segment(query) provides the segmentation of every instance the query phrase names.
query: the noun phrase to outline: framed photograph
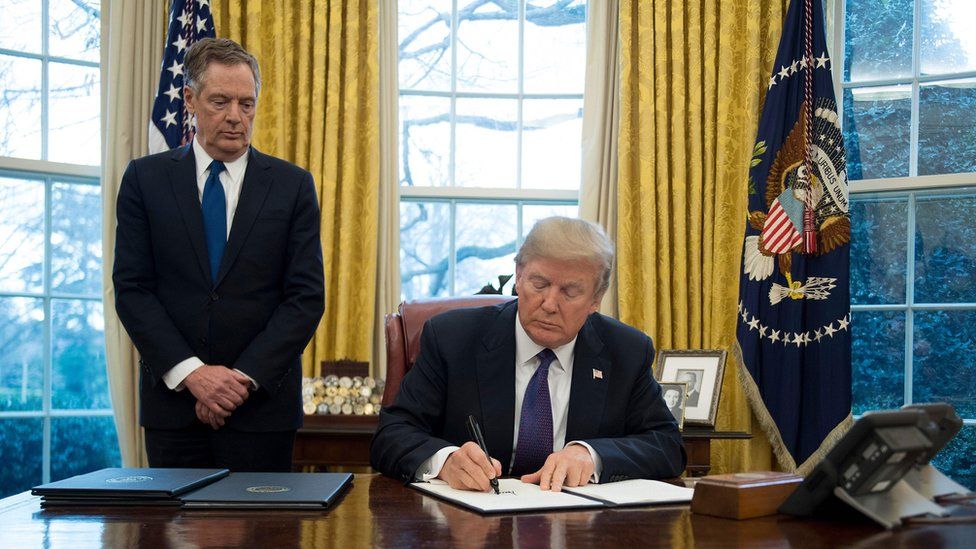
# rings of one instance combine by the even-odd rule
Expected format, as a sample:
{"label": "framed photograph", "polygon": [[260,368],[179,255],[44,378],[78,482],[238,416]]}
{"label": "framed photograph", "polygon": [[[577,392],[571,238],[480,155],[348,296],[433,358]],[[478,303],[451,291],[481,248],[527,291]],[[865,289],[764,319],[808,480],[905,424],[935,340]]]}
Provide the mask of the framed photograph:
{"label": "framed photograph", "polygon": [[684,424],[714,428],[720,396],[726,358],[726,350],[663,350],[658,353],[655,369],[655,377],[662,383],[684,382],[688,385],[684,401]]}
{"label": "framed photograph", "polygon": [[678,424],[679,430],[683,430],[683,425],[688,387],[688,383],[684,382],[661,382],[663,398],[669,410]]}

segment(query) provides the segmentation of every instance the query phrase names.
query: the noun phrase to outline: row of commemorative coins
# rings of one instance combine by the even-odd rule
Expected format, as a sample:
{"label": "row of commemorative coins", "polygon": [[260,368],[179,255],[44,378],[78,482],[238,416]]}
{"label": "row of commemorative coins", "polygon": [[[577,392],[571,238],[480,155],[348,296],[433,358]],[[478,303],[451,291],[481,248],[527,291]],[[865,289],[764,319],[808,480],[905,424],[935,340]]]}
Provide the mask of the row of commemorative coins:
{"label": "row of commemorative coins", "polygon": [[322,414],[339,415],[377,415],[380,410],[380,404],[384,387],[384,381],[370,376],[343,376],[330,375],[323,377],[303,378],[302,387],[303,409],[306,415]]}

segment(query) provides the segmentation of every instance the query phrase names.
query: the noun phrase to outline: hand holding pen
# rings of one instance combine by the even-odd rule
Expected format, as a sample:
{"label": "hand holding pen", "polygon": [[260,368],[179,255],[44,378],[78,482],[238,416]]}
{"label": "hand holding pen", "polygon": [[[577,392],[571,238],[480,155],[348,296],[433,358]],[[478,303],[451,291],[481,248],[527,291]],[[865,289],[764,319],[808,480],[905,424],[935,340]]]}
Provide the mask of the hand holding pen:
{"label": "hand holding pen", "polygon": [[[470,441],[463,444],[460,448],[449,455],[437,476],[448,483],[452,488],[459,489],[486,492],[492,489],[491,481],[502,475],[501,465],[498,460],[488,458],[485,450],[474,441]],[[476,438],[472,433],[471,438]]]}
{"label": "hand holding pen", "polygon": [[[472,438],[484,453],[486,459],[491,461],[487,446],[476,418],[472,415],[469,415],[467,421],[467,427]],[[490,477],[490,485],[496,494],[500,494],[497,475]]]}

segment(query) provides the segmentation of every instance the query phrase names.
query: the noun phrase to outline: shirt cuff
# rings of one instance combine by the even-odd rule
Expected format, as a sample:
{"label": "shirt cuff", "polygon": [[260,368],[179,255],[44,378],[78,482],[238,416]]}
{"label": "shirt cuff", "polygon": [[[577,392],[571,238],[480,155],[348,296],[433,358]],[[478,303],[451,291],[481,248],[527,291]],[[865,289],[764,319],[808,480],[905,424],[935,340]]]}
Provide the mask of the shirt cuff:
{"label": "shirt cuff", "polygon": [[168,388],[178,392],[184,389],[183,382],[188,375],[204,364],[202,360],[195,356],[184,360],[177,364],[161,377]]}
{"label": "shirt cuff", "polygon": [[421,481],[428,481],[432,479],[437,478],[448,457],[455,451],[461,449],[456,446],[448,446],[441,449],[429,458],[418,467],[415,479]]}
{"label": "shirt cuff", "polygon": [[602,473],[602,460],[599,455],[588,443],[581,441],[573,441],[566,444],[566,446],[574,444],[584,446],[589,452],[594,464],[594,471],[590,478],[590,482],[595,484],[599,483],[600,474]]}
{"label": "shirt cuff", "polygon": [[235,368],[234,369],[235,371],[243,375],[248,378],[248,379],[251,383],[253,390],[258,390],[260,386],[259,385],[256,380],[244,372],[239,369]]}

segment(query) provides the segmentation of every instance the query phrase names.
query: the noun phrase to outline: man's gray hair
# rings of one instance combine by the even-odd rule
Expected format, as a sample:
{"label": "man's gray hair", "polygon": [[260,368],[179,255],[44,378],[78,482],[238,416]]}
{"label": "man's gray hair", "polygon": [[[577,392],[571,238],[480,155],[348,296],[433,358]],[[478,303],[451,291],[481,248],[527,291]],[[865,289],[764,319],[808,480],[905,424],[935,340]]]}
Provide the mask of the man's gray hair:
{"label": "man's gray hair", "polygon": [[550,217],[538,221],[526,237],[524,243],[515,257],[516,264],[521,268],[529,261],[535,259],[549,259],[561,261],[582,261],[590,263],[597,269],[598,273],[595,295],[602,295],[608,288],[614,262],[614,245],[600,226],[582,219],[562,217]]}
{"label": "man's gray hair", "polygon": [[205,71],[211,62],[216,62],[228,66],[240,64],[245,64],[251,69],[255,83],[255,96],[260,92],[261,84],[260,72],[257,59],[235,41],[225,38],[204,38],[191,45],[187,50],[184,61],[185,83],[194,93],[198,93],[204,85],[203,78]]}

